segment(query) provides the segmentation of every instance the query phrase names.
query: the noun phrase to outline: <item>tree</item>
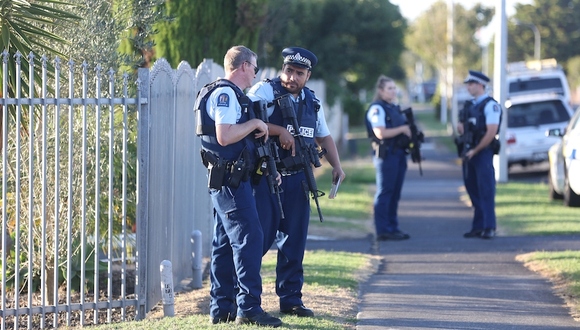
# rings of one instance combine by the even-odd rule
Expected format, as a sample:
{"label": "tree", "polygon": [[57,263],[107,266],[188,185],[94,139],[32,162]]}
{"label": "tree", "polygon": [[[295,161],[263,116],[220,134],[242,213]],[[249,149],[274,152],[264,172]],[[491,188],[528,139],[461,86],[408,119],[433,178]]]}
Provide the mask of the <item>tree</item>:
{"label": "tree", "polygon": [[[534,0],[533,4],[517,4],[514,18],[522,22],[534,24],[540,33],[541,41],[541,58],[554,58],[564,67],[573,91],[580,81],[580,73],[577,69],[578,65],[577,55],[580,54],[580,16],[580,0]],[[533,58],[534,33],[531,29],[523,26],[519,26],[512,22],[508,27],[509,35],[508,62],[521,61]]]}
{"label": "tree", "polygon": [[386,74],[395,78],[402,78],[403,72],[399,64],[403,48],[403,36],[407,26],[397,7],[385,0],[321,0],[317,1],[303,0],[290,1],[272,0],[269,4],[269,11],[260,36],[259,56],[260,66],[281,67],[281,50],[287,47],[298,46],[312,50],[318,57],[319,61],[312,74],[312,79],[323,79],[327,85],[326,100],[329,104],[340,98],[345,105],[344,109],[350,115],[352,124],[364,116],[360,113],[366,108],[360,99],[360,91],[373,88],[379,74]]}
{"label": "tree", "polygon": [[[440,77],[445,75],[447,63],[447,47],[448,43],[447,28],[447,6],[445,2],[438,1],[412,24],[405,40],[408,49],[419,56],[423,62],[437,69]],[[453,65],[457,80],[466,75],[467,69],[476,69],[481,66],[481,49],[474,39],[475,32],[480,28],[489,24],[493,14],[492,9],[477,5],[470,10],[466,10],[462,5],[455,3],[454,14]]]}
{"label": "tree", "polygon": [[[533,4],[516,5],[516,13],[513,17],[519,21],[533,24],[538,28],[541,38],[541,58],[554,58],[563,63],[580,53],[580,22],[577,17],[580,17],[580,0],[534,0]],[[518,26],[514,24],[510,24],[509,28],[510,46],[508,52],[508,61],[521,61],[529,58],[533,58],[534,35],[531,29],[523,26]]]}
{"label": "tree", "polygon": [[141,67],[149,67],[154,56],[153,50],[155,43],[154,39],[157,32],[155,26],[156,24],[167,20],[163,5],[166,0],[123,0],[122,2],[126,11],[117,10],[124,14],[125,21],[130,22],[125,31],[124,38],[122,42],[122,53],[128,55],[128,59],[125,63],[131,64],[133,69]]}
{"label": "tree", "polygon": [[283,48],[290,46],[301,46],[311,50],[319,57],[319,63],[313,73],[313,77],[325,80],[328,84],[341,84],[348,82],[350,90],[358,92],[361,88],[372,88],[379,74],[400,75],[399,58],[403,50],[403,36],[407,25],[397,7],[386,1],[374,0],[323,0],[314,2],[306,0],[289,2],[280,0],[270,2],[269,20],[264,27],[261,37],[260,54],[268,66],[279,67],[281,63],[280,53]]}
{"label": "tree", "polygon": [[[39,51],[45,51],[53,54],[62,55],[57,46],[67,44],[66,40],[60,36],[51,32],[50,29],[56,27],[58,23],[70,23],[80,20],[80,17],[58,8],[69,4],[56,0],[40,0],[32,2],[13,0],[0,1],[0,51],[6,51],[9,55],[9,61],[14,61],[14,55],[17,51],[24,55],[23,59],[23,67],[27,69],[29,61],[28,55],[34,50]],[[8,75],[8,91],[9,95],[14,92],[15,84],[15,69],[8,72],[3,72],[0,66],[0,81],[4,75]],[[39,59],[35,58],[36,63],[40,64]],[[40,79],[36,75],[34,79]],[[25,91],[27,86],[23,86]],[[11,65],[12,69],[16,66]]]}
{"label": "tree", "polygon": [[156,27],[159,32],[155,37],[155,54],[156,58],[165,57],[171,65],[176,66],[183,60],[187,61],[194,67],[205,58],[211,58],[215,60],[221,60],[228,49],[236,44],[242,44],[252,49],[256,49],[258,43],[259,29],[265,16],[268,6],[268,0],[170,0],[165,2],[164,7],[170,20],[158,23]]}
{"label": "tree", "polygon": [[[405,40],[407,46],[410,51],[418,55],[424,65],[435,69],[439,81],[438,85],[442,87],[445,83],[447,64],[447,46],[449,42],[447,31],[447,4],[442,1],[438,1],[412,24]],[[493,15],[493,9],[477,5],[470,10],[466,10],[461,4],[455,3],[454,11],[453,60],[454,82],[462,81],[469,69],[478,69],[482,67],[481,60],[481,49],[474,37],[477,30],[488,25]],[[437,96],[433,100],[436,104],[441,99]],[[414,71],[412,68],[407,71]],[[439,110],[440,106],[435,108]]]}

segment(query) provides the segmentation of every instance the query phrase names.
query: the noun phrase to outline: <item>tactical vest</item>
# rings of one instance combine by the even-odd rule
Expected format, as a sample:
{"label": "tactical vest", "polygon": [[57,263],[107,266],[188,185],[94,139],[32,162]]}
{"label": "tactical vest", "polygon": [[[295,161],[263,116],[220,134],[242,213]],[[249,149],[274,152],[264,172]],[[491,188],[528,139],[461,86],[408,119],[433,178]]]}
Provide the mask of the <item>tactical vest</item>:
{"label": "tactical vest", "polygon": [[[304,99],[293,103],[296,116],[302,134],[306,143],[311,144],[315,144],[315,135],[318,112],[320,108],[320,104],[313,91],[306,87],[303,87]],[[282,112],[276,102],[273,113],[269,118],[269,122],[286,128],[290,131],[293,130],[291,121],[282,117]],[[286,89],[282,87],[280,78],[276,78],[271,80],[267,79],[265,80],[272,86],[274,93],[274,99],[289,93]],[[279,153],[281,160],[291,155],[291,151],[280,148]]]}
{"label": "tactical vest", "polygon": [[[194,108],[196,113],[196,134],[201,137],[201,142],[203,150],[211,151],[217,156],[225,161],[234,161],[238,159],[244,149],[248,150],[249,154],[252,158],[256,156],[254,151],[255,147],[253,134],[250,134],[243,139],[233,144],[224,147],[219,144],[216,137],[215,126],[215,121],[211,118],[207,112],[207,102],[211,94],[216,88],[226,86],[232,88],[236,94],[237,100],[242,108],[242,113],[240,118],[236,124],[244,123],[250,119],[249,111],[252,104],[251,100],[246,96],[240,88],[228,80],[223,79],[219,79],[211,83],[205,85],[199,92],[197,96]],[[253,162],[254,158],[246,161]]]}
{"label": "tactical vest", "polygon": [[[371,123],[368,119],[368,113],[373,105],[377,105],[381,106],[385,112],[385,122],[384,124],[385,128],[393,128],[401,126],[407,124],[407,120],[400,110],[400,106],[389,103],[383,100],[379,100],[372,103],[367,111],[367,116],[365,116],[365,121],[367,130],[367,134],[373,144],[381,144],[382,141],[375,134]],[[399,146],[404,147],[403,144],[404,144],[403,140],[408,142],[408,139],[405,135],[401,134],[392,138],[384,139],[383,143],[385,143],[390,147],[395,146]]]}
{"label": "tactical vest", "polygon": [[[467,111],[467,116],[464,118],[475,118],[474,132],[473,133],[474,141],[472,141],[473,145],[477,145],[486,133],[487,129],[485,114],[484,110],[486,105],[489,101],[493,100],[495,101],[492,97],[488,96],[484,100],[474,106],[472,102],[466,102],[463,111]],[[503,113],[503,110],[500,114],[500,121],[498,127],[498,132],[495,134],[499,133],[499,127],[501,126],[501,122]]]}

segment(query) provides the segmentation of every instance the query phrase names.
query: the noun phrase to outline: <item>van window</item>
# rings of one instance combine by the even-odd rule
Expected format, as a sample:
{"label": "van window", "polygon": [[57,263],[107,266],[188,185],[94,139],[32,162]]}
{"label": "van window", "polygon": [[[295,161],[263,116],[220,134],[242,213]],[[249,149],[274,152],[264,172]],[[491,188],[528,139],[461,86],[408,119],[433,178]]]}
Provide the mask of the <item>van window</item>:
{"label": "van window", "polygon": [[550,90],[564,96],[564,89],[562,85],[562,80],[559,78],[543,78],[541,79],[519,80],[514,81],[509,84],[509,94],[517,93],[522,92],[530,92],[540,90]]}
{"label": "van window", "polygon": [[508,128],[514,128],[530,126],[535,126],[565,122],[571,119],[562,102],[554,100],[549,101],[536,102],[530,103],[516,104],[510,107],[507,112],[508,122]]}

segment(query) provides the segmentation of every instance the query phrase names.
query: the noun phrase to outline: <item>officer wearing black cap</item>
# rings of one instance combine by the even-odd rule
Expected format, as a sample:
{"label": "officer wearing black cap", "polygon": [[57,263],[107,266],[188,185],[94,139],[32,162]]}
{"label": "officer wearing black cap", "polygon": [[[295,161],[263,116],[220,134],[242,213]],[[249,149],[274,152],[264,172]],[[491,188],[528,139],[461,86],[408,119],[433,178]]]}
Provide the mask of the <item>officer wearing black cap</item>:
{"label": "officer wearing black cap", "polygon": [[291,122],[283,116],[279,103],[273,101],[282,97],[289,97],[300,129],[300,133],[308,144],[317,145],[327,150],[325,157],[332,168],[332,180],[342,179],[346,176],[342,169],[337,149],[326,122],[323,109],[314,92],[305,86],[311,75],[312,68],[316,66],[318,59],[311,51],[298,47],[289,47],[282,51],[283,63],[281,76],[271,80],[267,79],[254,85],[247,94],[253,101],[261,100],[272,104],[268,109],[270,136],[277,142],[281,161],[277,167],[282,176],[282,185],[281,202],[284,216],[282,220],[277,200],[270,192],[265,179],[261,180],[255,188],[255,194],[257,198],[257,206],[264,233],[264,253],[270,248],[275,240],[278,250],[278,260],[276,268],[276,292],[279,297],[280,309],[281,313],[306,317],[314,317],[314,312],[303,305],[301,289],[304,281],[303,260],[310,217],[310,206],[309,197],[304,188],[306,177],[302,170],[286,166],[284,160],[295,156],[295,137],[291,134],[294,130]]}
{"label": "officer wearing black cap", "polygon": [[306,68],[310,71],[317,64],[318,60],[316,56],[311,52],[303,48],[295,47],[291,47],[289,48],[285,48],[282,52],[282,56],[284,59],[284,64],[290,64],[300,66]]}
{"label": "officer wearing black cap", "polygon": [[470,94],[474,99],[465,103],[464,109],[460,112],[457,130],[462,135],[459,140],[471,139],[462,144],[463,149],[461,153],[463,157],[463,177],[466,190],[471,200],[474,210],[471,230],[463,235],[466,239],[476,237],[486,239],[494,238],[496,227],[495,202],[495,171],[493,165],[493,155],[499,151],[499,142],[496,138],[500,125],[502,110],[500,105],[486,93],[486,87],[490,80],[486,75],[477,71],[469,70],[469,74],[464,81]]}

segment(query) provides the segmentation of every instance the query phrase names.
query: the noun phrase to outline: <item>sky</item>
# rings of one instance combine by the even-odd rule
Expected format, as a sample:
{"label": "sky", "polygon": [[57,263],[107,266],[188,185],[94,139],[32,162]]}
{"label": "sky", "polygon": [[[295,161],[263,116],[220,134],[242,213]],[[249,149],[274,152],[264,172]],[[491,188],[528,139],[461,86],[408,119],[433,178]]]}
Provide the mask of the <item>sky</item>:
{"label": "sky", "polygon": [[[399,6],[402,15],[410,21],[412,21],[421,14],[431,7],[432,4],[439,0],[390,0],[391,3]],[[472,8],[476,3],[482,3],[488,7],[494,6],[500,1],[480,0],[452,0],[456,3],[461,3],[466,8]],[[515,3],[526,4],[531,4],[533,0],[506,0],[506,13],[508,17],[515,13],[514,5]],[[447,3],[450,0],[443,0]]]}

